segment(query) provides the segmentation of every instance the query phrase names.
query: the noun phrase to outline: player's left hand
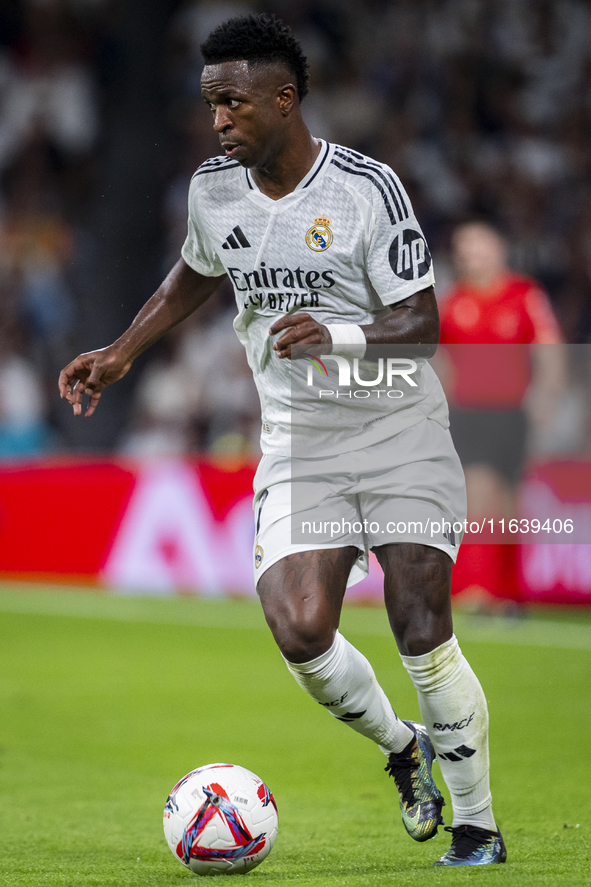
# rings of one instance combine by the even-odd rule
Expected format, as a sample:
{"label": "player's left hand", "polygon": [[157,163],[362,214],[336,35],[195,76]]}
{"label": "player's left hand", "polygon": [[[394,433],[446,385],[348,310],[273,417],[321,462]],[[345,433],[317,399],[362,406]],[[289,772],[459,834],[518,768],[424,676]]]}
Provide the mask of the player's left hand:
{"label": "player's left hand", "polygon": [[295,313],[283,317],[274,323],[269,330],[270,335],[275,335],[286,329],[286,333],[272,346],[280,359],[291,358],[304,349],[293,349],[297,353],[292,354],[292,346],[321,345],[329,346],[333,343],[330,334],[326,326],[315,320],[307,313]]}

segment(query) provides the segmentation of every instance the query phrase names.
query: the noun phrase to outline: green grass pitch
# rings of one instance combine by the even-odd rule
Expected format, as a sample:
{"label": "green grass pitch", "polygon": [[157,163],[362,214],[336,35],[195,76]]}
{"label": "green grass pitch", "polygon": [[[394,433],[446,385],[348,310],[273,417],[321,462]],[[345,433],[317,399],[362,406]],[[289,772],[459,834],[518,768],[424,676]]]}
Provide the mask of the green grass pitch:
{"label": "green grass pitch", "polygon": [[[4,585],[0,590],[0,884],[66,887],[173,887],[197,882],[171,855],[162,834],[162,807],[172,785],[191,768],[220,760],[242,764],[259,774],[274,791],[279,811],[279,836],[269,859],[245,878],[261,887],[285,885],[440,885],[473,882],[502,885],[591,885],[589,849],[591,825],[591,615],[585,614],[514,620],[457,619],[457,634],[488,695],[491,719],[492,784],[496,815],[508,847],[508,864],[479,869],[432,870],[431,863],[449,846],[446,833],[420,846],[407,837],[399,818],[393,782],[383,773],[384,758],[372,744],[329,716],[297,687],[285,668],[254,601],[123,598]],[[401,717],[419,717],[415,693],[402,667],[382,611],[350,608],[344,612],[342,630],[370,659]]]}

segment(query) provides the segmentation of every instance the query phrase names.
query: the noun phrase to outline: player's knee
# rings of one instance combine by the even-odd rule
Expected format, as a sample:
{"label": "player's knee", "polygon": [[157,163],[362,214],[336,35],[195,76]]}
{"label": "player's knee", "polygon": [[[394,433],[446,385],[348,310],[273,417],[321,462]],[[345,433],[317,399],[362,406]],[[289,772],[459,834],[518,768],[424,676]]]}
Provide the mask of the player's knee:
{"label": "player's knee", "polygon": [[451,637],[451,626],[436,625],[432,626],[421,624],[411,624],[406,626],[404,631],[398,635],[397,639],[400,651],[403,655],[412,656],[421,656],[431,652]]}
{"label": "player's knee", "polygon": [[285,621],[271,625],[274,637],[282,654],[289,662],[298,663],[308,662],[320,656],[329,649],[334,639],[334,632],[312,620]]}
{"label": "player's knee", "polygon": [[308,662],[320,656],[329,649],[334,640],[336,627],[334,615],[314,598],[290,599],[276,595],[270,596],[262,594],[261,599],[267,623],[282,654],[288,661],[296,663]]}
{"label": "player's knee", "polygon": [[309,662],[317,658],[327,651],[331,646],[335,636],[318,633],[311,634],[311,633],[299,631],[293,631],[287,635],[279,645],[282,654],[289,662],[298,663]]}
{"label": "player's knee", "polygon": [[438,644],[430,635],[421,635],[420,633],[416,635],[406,635],[404,641],[405,655],[412,656],[419,656],[424,655],[432,651]]}

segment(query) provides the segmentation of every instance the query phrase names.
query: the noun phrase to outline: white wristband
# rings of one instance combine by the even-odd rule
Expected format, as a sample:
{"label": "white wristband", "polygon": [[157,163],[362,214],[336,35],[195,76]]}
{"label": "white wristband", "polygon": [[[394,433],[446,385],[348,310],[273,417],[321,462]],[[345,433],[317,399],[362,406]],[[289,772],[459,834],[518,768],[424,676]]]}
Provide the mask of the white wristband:
{"label": "white wristband", "polygon": [[361,359],[364,357],[367,345],[365,334],[360,326],[355,324],[325,324],[328,330],[332,340],[332,353],[350,359],[356,358]]}

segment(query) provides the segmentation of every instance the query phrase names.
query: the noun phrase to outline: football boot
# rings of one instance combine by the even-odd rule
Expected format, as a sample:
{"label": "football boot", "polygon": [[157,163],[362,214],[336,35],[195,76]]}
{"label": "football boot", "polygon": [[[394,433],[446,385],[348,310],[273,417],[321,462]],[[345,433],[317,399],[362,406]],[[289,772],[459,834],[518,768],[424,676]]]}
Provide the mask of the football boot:
{"label": "football boot", "polygon": [[507,857],[506,847],[500,832],[463,824],[456,827],[447,827],[443,830],[452,833],[452,843],[450,849],[434,863],[434,866],[465,866],[486,865],[505,862]]}
{"label": "football boot", "polygon": [[402,752],[389,754],[388,764],[385,769],[394,779],[398,790],[400,807],[403,823],[410,836],[419,843],[436,836],[438,825],[443,824],[441,812],[445,802],[432,777],[431,768],[435,755],[432,743],[424,726],[411,721],[403,721],[415,735]]}

